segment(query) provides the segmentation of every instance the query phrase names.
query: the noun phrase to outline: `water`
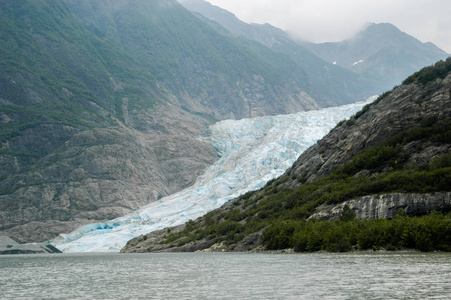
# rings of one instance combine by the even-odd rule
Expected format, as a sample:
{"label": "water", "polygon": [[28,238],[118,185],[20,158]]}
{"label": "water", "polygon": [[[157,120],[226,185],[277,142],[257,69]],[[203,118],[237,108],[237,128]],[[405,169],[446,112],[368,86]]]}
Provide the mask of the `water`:
{"label": "water", "polygon": [[405,253],[287,254],[214,253],[138,254],[98,254],[31,255],[0,256],[0,299],[7,299],[451,299],[451,253]]}

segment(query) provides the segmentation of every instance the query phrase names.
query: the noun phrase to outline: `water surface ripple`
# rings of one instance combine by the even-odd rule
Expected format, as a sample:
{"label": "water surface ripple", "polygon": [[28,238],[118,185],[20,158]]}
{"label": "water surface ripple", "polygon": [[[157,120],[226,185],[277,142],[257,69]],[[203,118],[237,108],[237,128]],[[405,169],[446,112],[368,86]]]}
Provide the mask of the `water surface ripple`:
{"label": "water surface ripple", "polygon": [[32,255],[0,256],[0,299],[7,299],[451,299],[451,253],[400,253],[296,254],[204,253],[152,254],[93,254]]}

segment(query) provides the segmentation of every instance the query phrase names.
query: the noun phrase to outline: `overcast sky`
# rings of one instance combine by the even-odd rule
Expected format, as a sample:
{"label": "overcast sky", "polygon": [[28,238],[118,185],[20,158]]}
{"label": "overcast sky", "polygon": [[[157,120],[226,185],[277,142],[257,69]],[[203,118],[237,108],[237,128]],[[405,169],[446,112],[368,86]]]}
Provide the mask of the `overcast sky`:
{"label": "overcast sky", "polygon": [[348,38],[366,26],[369,22],[376,23],[388,22],[423,42],[432,42],[448,53],[451,53],[451,0],[206,0],[233,13],[242,20],[249,23],[268,23],[285,30],[296,36],[312,42],[339,41]]}

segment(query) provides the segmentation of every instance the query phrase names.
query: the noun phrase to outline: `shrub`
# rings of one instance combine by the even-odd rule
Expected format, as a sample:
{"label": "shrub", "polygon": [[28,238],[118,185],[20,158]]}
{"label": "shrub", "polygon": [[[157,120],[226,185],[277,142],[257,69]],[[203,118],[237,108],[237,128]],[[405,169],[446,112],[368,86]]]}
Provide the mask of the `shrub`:
{"label": "shrub", "polygon": [[410,248],[422,251],[451,251],[451,215],[444,215],[436,212],[420,217],[409,217],[401,210],[393,220],[382,219],[374,220],[362,220],[356,219],[345,221],[338,220],[332,221],[320,221],[316,220],[300,221],[279,221],[266,228],[263,234],[263,242],[267,249],[273,250],[278,249],[293,248],[298,252],[313,252],[323,250],[334,252],[342,252],[349,251],[356,247],[363,250],[384,248],[390,250],[394,250],[402,248]]}

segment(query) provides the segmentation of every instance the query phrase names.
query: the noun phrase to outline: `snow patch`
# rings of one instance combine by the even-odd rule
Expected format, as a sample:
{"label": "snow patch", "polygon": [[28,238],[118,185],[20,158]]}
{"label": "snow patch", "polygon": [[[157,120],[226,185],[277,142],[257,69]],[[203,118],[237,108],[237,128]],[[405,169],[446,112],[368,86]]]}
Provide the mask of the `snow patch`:
{"label": "snow patch", "polygon": [[365,60],[360,60],[358,61],[353,63],[353,67],[354,66],[363,62]]}

